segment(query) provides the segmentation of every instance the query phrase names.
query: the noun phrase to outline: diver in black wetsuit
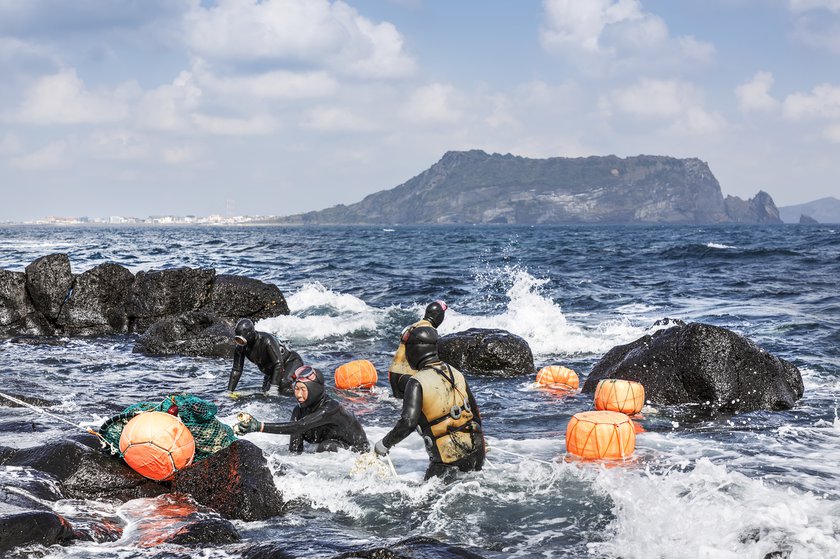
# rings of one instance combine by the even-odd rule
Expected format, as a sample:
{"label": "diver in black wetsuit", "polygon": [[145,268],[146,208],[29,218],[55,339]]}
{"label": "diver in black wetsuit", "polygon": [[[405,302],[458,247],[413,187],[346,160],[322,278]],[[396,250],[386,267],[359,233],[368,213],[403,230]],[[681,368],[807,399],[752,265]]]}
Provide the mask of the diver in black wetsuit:
{"label": "diver in black wetsuit", "polygon": [[401,417],[391,431],[375,444],[374,450],[379,457],[387,455],[391,447],[399,443],[419,426],[429,456],[430,464],[425,475],[425,480],[437,476],[450,480],[457,471],[481,470],[485,459],[485,445],[479,410],[474,397],[461,372],[440,360],[437,351],[438,334],[434,328],[424,326],[413,329],[404,339],[406,357],[411,367],[418,371],[406,383]]}
{"label": "diver in black wetsuit", "polygon": [[248,414],[238,414],[239,421],[234,427],[235,433],[240,436],[251,432],[261,432],[290,435],[289,450],[293,453],[302,453],[304,441],[318,444],[317,452],[334,451],[343,448],[362,453],[369,451],[369,443],[361,425],[353,414],[347,410],[339,403],[324,393],[324,379],[321,371],[305,365],[294,372],[293,377],[295,396],[299,403],[293,410],[290,422],[284,423],[262,423]]}
{"label": "diver in black wetsuit", "polygon": [[263,392],[268,394],[272,386],[277,386],[280,393],[291,389],[292,382],[290,377],[295,370],[303,365],[302,359],[298,353],[289,349],[278,341],[276,337],[269,333],[256,331],[253,322],[249,319],[243,318],[236,324],[234,340],[236,344],[233,365],[229,378],[228,391],[233,392],[238,384],[242,373],[246,357],[257,366],[264,375],[262,387]]}

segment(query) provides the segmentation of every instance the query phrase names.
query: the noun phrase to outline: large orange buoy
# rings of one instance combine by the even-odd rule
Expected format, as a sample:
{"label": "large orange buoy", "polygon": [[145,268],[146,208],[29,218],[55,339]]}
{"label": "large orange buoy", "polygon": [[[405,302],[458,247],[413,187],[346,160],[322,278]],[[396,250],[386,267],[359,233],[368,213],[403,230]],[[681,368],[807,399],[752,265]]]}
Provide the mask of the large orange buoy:
{"label": "large orange buoy", "polygon": [[195,441],[189,429],[176,417],[167,413],[155,411],[141,413],[130,420],[123,429],[119,443],[120,450],[126,463],[133,469],[145,477],[158,481],[169,479],[179,470],[191,464],[195,453]]}
{"label": "large orange buoy", "polygon": [[577,374],[572,369],[558,365],[552,365],[541,368],[538,372],[536,378],[536,384],[547,386],[554,388],[565,388],[576,391],[579,387],[579,379]]}
{"label": "large orange buoy", "polygon": [[612,411],[588,411],[575,414],[571,419],[567,427],[566,436],[566,448],[568,453],[575,455],[584,459],[624,459],[634,452],[636,435],[632,420],[625,414]]}
{"label": "large orange buoy", "polygon": [[618,379],[603,379],[597,385],[594,397],[594,406],[596,410],[606,410],[619,412],[631,415],[639,413],[644,405],[645,394],[643,385],[637,382]]}
{"label": "large orange buoy", "polygon": [[369,388],[375,385],[378,379],[378,374],[373,364],[367,360],[354,360],[338,367],[335,371],[334,379],[336,387],[340,389]]}

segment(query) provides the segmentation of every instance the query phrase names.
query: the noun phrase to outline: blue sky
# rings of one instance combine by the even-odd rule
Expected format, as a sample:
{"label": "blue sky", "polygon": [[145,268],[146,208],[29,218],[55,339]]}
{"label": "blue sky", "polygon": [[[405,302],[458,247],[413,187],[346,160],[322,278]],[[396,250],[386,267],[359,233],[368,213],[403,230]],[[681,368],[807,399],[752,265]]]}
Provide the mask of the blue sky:
{"label": "blue sky", "polygon": [[50,215],[98,217],[228,213],[284,215],[355,202],[373,192],[394,187],[433,165],[448,150],[474,149],[532,157],[652,154],[699,158],[709,163],[725,194],[748,198],[765,189],[780,207],[840,194],[840,0],[347,0],[343,2],[322,0],[0,0],[0,220],[26,220]]}

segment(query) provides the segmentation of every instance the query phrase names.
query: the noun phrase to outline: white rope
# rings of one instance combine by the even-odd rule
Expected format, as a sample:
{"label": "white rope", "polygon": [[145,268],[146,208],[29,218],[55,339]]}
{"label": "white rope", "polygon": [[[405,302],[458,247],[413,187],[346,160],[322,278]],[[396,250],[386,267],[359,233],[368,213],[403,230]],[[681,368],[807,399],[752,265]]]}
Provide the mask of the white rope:
{"label": "white rope", "polygon": [[515,456],[523,460],[529,460],[552,466],[555,464],[548,461],[538,459],[520,454],[510,451],[505,450],[497,447],[491,447],[490,452],[496,452],[496,451],[504,453]]}

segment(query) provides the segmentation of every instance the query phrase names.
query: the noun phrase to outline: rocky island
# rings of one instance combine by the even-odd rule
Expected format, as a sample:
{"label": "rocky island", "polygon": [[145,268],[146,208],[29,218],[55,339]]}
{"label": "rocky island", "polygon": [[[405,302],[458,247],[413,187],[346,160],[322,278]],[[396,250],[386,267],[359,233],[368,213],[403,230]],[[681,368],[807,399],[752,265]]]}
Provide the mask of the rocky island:
{"label": "rocky island", "polygon": [[686,224],[742,223],[755,224],[782,224],[779,213],[770,195],[761,191],[749,200],[722,195],[720,185],[707,164],[696,158],[680,159],[662,156],[555,158],[533,159],[511,155],[488,154],[480,150],[448,152],[432,167],[397,187],[369,195],[360,202],[282,218],[279,222],[291,224],[553,224],[576,223],[609,224],[649,223]]}

